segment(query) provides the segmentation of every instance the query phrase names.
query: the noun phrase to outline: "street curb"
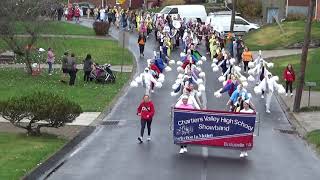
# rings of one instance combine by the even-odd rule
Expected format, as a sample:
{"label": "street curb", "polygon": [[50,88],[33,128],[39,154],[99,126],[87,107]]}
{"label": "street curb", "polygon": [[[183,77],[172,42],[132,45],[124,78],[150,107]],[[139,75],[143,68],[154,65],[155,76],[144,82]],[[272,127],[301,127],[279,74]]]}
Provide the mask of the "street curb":
{"label": "street curb", "polygon": [[282,98],[277,93],[275,96],[281,107],[286,117],[289,122],[297,132],[300,137],[304,138],[307,133],[307,131],[302,125],[296,118],[293,113],[293,112],[290,111],[290,107],[288,107]]}
{"label": "street curb", "polygon": [[40,165],[36,167],[29,173],[20,179],[27,180],[33,180],[38,179],[42,176],[48,171],[55,168],[61,160],[62,159],[76,146],[83,140],[93,132],[97,128],[93,126],[86,126],[80,133],[61,148],[61,149],[49,157]]}
{"label": "street curb", "polygon": [[[97,125],[101,125],[103,121],[103,120],[113,109],[117,102],[120,98],[130,87],[130,83],[136,75],[138,59],[134,56],[134,52],[133,52],[129,49],[128,49],[132,54],[134,59],[132,59],[133,61],[133,68],[131,74],[131,76],[121,89],[109,104],[100,114],[90,125],[85,127],[76,137],[71,140],[58,151],[51,156],[47,159],[40,165],[36,167],[29,173],[20,179],[27,180],[34,180],[44,176],[45,175],[45,179],[49,177],[51,173],[52,173],[65,163],[66,159],[65,158],[67,154],[68,154],[78,145],[86,138],[92,134],[96,128]],[[61,162],[64,158],[65,160]]]}

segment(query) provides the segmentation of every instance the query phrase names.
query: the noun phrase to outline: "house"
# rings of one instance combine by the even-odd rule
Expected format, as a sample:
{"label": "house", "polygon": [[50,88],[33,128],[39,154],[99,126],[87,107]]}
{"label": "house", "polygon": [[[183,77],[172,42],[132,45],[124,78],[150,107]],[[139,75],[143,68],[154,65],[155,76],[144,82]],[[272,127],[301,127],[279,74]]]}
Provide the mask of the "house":
{"label": "house", "polygon": [[[286,6],[286,0],[261,0],[262,4],[262,8],[263,20],[264,23],[274,23],[276,18],[277,19],[280,21],[280,20],[285,18],[286,14],[286,10],[285,12]],[[297,0],[299,1],[301,0]]]}
{"label": "house", "polygon": [[[291,14],[301,14],[307,16],[308,12],[308,8],[309,6],[310,0],[287,0],[286,13],[287,16]],[[314,18],[318,20],[320,20],[320,0],[316,0],[316,4]]]}

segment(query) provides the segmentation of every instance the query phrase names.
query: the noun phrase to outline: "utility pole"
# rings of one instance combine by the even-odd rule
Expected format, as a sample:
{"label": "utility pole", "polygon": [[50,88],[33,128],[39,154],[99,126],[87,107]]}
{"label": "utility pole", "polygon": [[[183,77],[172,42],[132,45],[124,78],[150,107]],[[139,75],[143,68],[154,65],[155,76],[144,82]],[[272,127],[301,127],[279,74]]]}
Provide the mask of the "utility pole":
{"label": "utility pole", "polygon": [[235,19],[236,7],[236,0],[232,0],[232,14],[231,19],[230,32],[232,32],[233,34],[234,30]]}
{"label": "utility pole", "polygon": [[305,26],[305,30],[304,43],[302,50],[301,60],[300,65],[300,69],[297,80],[297,86],[294,104],[293,109],[294,112],[298,112],[300,109],[302,95],[303,91],[305,76],[305,72],[307,60],[309,46],[310,42],[310,38],[312,23],[314,12],[315,7],[316,3],[316,0],[310,0],[310,2],[308,12],[308,18]]}

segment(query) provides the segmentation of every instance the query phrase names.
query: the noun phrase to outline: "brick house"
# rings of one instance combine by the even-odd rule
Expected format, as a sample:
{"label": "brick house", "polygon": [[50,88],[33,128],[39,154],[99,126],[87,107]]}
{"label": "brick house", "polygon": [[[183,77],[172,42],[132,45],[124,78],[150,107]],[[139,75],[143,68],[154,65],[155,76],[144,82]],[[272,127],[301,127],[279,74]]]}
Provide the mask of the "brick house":
{"label": "brick house", "polygon": [[[286,13],[287,16],[291,14],[299,14],[306,15],[307,17],[308,12],[308,8],[310,1],[311,0],[287,0]],[[315,13],[314,18],[318,20],[320,20],[320,0],[317,0],[316,2]]]}
{"label": "brick house", "polygon": [[275,22],[275,18],[277,18],[280,22],[280,20],[285,18],[286,12],[285,13],[286,4],[286,0],[261,0],[262,4],[262,8],[263,20],[264,23],[271,23]]}

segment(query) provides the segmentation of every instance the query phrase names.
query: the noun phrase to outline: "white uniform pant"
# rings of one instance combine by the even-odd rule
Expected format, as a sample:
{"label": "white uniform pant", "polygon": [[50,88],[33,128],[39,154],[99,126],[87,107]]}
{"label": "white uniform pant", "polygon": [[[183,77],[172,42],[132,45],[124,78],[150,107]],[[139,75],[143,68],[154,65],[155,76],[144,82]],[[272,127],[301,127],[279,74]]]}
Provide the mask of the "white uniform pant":
{"label": "white uniform pant", "polygon": [[267,92],[269,93],[265,93],[266,103],[266,110],[269,110],[270,112],[270,106],[271,100],[273,93],[271,92]]}

